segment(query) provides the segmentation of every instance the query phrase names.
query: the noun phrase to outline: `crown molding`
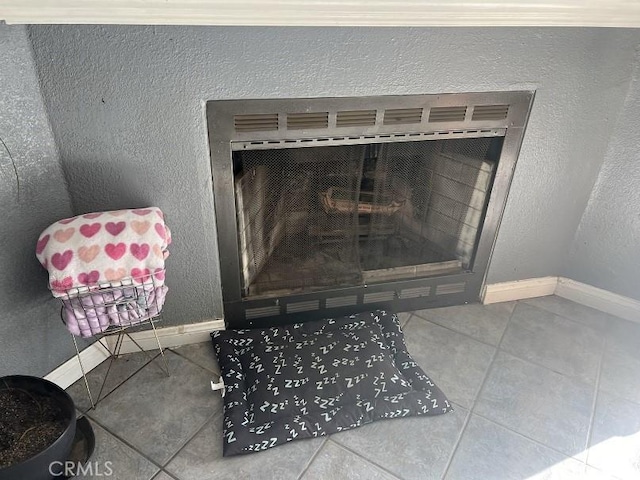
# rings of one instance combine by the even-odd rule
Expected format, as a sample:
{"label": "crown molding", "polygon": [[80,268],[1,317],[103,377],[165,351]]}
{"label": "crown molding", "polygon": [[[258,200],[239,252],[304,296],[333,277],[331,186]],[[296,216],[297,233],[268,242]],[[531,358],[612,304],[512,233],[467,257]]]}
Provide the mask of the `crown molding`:
{"label": "crown molding", "polygon": [[109,24],[283,26],[455,26],[480,27],[517,26],[627,27],[640,27],[640,3],[626,0],[559,0],[543,2],[536,0],[494,0],[490,2],[483,0],[396,0],[139,0],[0,0],[0,18],[10,24]]}

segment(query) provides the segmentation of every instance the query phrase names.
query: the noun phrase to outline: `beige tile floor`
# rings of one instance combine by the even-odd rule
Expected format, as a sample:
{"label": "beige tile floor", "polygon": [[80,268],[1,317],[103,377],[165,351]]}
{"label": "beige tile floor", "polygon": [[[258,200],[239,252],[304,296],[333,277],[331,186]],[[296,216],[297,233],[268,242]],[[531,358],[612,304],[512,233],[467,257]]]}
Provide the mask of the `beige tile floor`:
{"label": "beige tile floor", "polygon": [[[92,462],[112,461],[110,479],[200,480],[217,479],[509,479],[640,479],[640,326],[553,296],[488,306],[472,305],[418,311],[400,314],[410,353],[455,404],[455,411],[444,416],[407,418],[383,421],[324,438],[298,441],[260,453],[230,458],[222,458],[222,402],[208,384],[219,372],[211,344],[207,343],[176,348],[167,352],[172,377],[163,376],[157,355],[152,361],[143,354],[132,354],[115,362],[107,387],[109,394],[95,409],[87,412],[96,432],[98,444]],[[82,410],[88,406],[82,383],[68,388]],[[105,363],[90,373],[91,384],[98,384],[106,372]]]}

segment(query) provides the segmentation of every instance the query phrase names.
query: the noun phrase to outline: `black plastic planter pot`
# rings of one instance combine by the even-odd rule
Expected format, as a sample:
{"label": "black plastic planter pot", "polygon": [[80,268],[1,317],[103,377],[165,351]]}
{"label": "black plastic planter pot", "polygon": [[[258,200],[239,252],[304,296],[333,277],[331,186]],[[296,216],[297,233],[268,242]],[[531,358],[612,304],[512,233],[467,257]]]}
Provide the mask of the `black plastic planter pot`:
{"label": "black plastic planter pot", "polygon": [[61,435],[45,449],[28,459],[0,470],[0,480],[46,480],[58,478],[62,478],[64,465],[69,456],[76,431],[76,416],[74,402],[66,392],[53,383],[41,378],[36,377],[15,375],[17,376],[0,377],[0,390],[7,388],[14,388],[48,397],[55,400],[63,414],[66,427]]}

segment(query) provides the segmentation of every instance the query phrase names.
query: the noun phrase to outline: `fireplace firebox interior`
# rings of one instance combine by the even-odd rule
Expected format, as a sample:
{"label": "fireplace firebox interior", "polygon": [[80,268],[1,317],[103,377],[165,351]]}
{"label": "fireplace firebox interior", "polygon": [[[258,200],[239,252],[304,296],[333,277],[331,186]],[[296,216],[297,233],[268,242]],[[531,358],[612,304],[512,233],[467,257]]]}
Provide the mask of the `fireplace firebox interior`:
{"label": "fireplace firebox interior", "polygon": [[467,302],[478,299],[533,97],[532,92],[486,93],[338,99],[305,99],[208,102],[208,114],[225,315],[229,327],[260,326],[300,319],[301,311],[308,319],[381,307],[398,310]]}
{"label": "fireplace firebox interior", "polygon": [[476,244],[502,143],[502,137],[304,148],[261,150],[234,152],[234,183],[242,277],[242,293],[245,298],[272,296],[311,291],[331,287],[348,287],[377,282],[463,272],[470,269]]}

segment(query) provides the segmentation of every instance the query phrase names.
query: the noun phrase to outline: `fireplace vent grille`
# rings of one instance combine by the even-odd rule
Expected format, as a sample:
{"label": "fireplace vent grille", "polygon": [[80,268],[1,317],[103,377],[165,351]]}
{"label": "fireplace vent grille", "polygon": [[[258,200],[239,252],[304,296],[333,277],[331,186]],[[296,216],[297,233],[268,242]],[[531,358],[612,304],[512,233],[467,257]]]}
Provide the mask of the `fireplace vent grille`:
{"label": "fireplace vent grille", "polygon": [[436,290],[436,295],[460,293],[464,292],[465,288],[465,282],[458,282],[460,283],[444,284],[437,285]]}
{"label": "fireplace vent grille", "polygon": [[348,306],[352,306],[357,304],[357,295],[352,295],[348,296],[336,297],[326,298],[326,308],[334,308]]}
{"label": "fireplace vent grille", "polygon": [[245,311],[245,315],[246,319],[252,319],[266,317],[274,316],[280,314],[280,307],[276,305],[271,306],[251,308],[247,308]]}
{"label": "fireplace vent grille", "polygon": [[467,105],[424,108],[420,107],[412,108],[397,108],[357,110],[347,110],[328,112],[272,113],[248,114],[239,114],[234,116],[234,125],[236,133],[265,132],[278,131],[281,126],[278,118],[286,119],[286,130],[305,130],[309,129],[324,130],[329,129],[335,117],[335,127],[339,128],[360,127],[373,127],[380,123],[386,126],[416,124],[421,124],[428,111],[427,123],[442,123],[463,122],[467,121],[467,112],[471,110],[470,121],[499,121],[508,119],[510,104],[496,104],[474,105]]}
{"label": "fireplace vent grille", "polygon": [[309,112],[307,113],[293,113],[287,114],[287,127],[289,130],[312,129],[323,129],[328,128],[328,112]]}
{"label": "fireplace vent grille", "polygon": [[423,109],[421,108],[412,108],[408,109],[385,109],[384,116],[383,125],[412,124],[420,123],[422,119]]}
{"label": "fireplace vent grille", "polygon": [[422,287],[408,288],[401,290],[400,295],[399,293],[399,298],[403,299],[414,298],[424,297],[429,296],[431,290],[431,286],[424,286]]}
{"label": "fireplace vent grille", "polygon": [[286,309],[287,313],[297,313],[301,312],[319,310],[319,300],[312,300],[310,301],[296,302],[287,304]]}
{"label": "fireplace vent grille", "polygon": [[244,115],[234,115],[234,127],[236,132],[247,132],[270,131],[278,130],[278,114],[248,114]]}
{"label": "fireplace vent grille", "polygon": [[395,291],[383,291],[381,292],[375,292],[364,294],[363,299],[363,303],[371,303],[384,302],[391,301],[395,299],[396,295]]}
{"label": "fireplace vent grille", "polygon": [[509,109],[509,105],[482,105],[474,107],[472,118],[473,121],[486,120],[503,120],[507,118]]}
{"label": "fireplace vent grille", "polygon": [[373,126],[376,122],[376,110],[362,110],[358,111],[341,111],[337,112],[336,121],[336,127],[342,127],[367,126]]}
{"label": "fireplace vent grille", "polygon": [[429,118],[429,122],[451,122],[464,121],[465,119],[467,107],[465,106],[455,106],[451,107],[435,107],[430,110]]}

